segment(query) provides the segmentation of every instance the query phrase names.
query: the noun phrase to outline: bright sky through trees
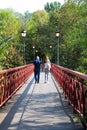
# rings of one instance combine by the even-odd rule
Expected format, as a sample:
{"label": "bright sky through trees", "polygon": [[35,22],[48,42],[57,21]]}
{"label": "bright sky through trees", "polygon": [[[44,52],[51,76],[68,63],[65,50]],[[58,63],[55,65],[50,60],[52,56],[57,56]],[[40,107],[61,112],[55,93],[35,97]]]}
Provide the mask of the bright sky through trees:
{"label": "bright sky through trees", "polygon": [[64,0],[0,0],[0,9],[11,8],[17,12],[21,13],[25,13],[23,12],[29,11],[31,13],[37,10],[41,10],[44,9],[44,5],[48,2],[50,2],[48,3],[56,1],[61,3],[62,5],[64,2]]}

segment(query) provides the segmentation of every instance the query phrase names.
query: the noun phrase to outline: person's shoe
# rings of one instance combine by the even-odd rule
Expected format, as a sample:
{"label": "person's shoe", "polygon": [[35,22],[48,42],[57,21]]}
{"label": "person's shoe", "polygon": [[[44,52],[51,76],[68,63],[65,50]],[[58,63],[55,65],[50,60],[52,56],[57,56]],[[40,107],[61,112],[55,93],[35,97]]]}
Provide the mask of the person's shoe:
{"label": "person's shoe", "polygon": [[46,80],[43,82],[46,83]]}
{"label": "person's shoe", "polygon": [[38,81],[35,81],[35,85],[37,82]]}
{"label": "person's shoe", "polygon": [[39,83],[39,81],[36,82]]}

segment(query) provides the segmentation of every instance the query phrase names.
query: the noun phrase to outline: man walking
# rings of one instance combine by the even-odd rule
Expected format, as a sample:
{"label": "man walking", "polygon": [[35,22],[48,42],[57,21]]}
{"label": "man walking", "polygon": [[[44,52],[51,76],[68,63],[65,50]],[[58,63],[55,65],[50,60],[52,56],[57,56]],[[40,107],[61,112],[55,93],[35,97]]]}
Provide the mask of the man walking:
{"label": "man walking", "polygon": [[39,83],[40,75],[40,66],[42,62],[40,61],[39,56],[36,56],[36,58],[33,63],[34,63],[34,73],[35,83]]}

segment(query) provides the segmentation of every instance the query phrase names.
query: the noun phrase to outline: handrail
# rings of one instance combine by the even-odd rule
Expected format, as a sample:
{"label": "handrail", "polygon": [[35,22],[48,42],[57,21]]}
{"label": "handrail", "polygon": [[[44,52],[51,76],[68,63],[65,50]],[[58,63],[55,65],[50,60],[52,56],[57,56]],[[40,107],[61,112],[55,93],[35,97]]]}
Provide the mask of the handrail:
{"label": "handrail", "polygon": [[4,105],[12,96],[21,86],[24,82],[24,81],[28,79],[29,77],[33,72],[34,68],[33,64],[29,64],[24,66],[13,68],[12,68],[5,70],[1,70],[0,73],[0,107]]}
{"label": "handrail", "polygon": [[69,102],[72,106],[75,111],[79,114],[82,119],[84,119],[84,121],[82,122],[85,126],[86,128],[87,126],[87,75],[84,74],[79,72],[68,69],[54,64],[52,64],[52,66],[51,71],[54,77],[57,82],[58,83],[59,83],[61,88],[62,88],[66,98],[67,98]]}

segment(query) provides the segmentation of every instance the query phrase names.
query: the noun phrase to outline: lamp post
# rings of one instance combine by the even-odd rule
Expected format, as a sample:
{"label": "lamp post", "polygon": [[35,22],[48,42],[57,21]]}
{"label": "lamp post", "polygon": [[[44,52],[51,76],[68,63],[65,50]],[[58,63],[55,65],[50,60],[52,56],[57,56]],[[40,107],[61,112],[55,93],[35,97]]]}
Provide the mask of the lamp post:
{"label": "lamp post", "polygon": [[56,31],[56,36],[58,40],[57,47],[57,65],[59,65],[59,38],[60,32],[58,31]]}
{"label": "lamp post", "polygon": [[24,66],[26,64],[25,55],[25,44],[24,37],[26,37],[26,31],[24,30],[22,30],[21,35],[23,37],[24,47]]}
{"label": "lamp post", "polygon": [[35,58],[35,46],[33,46],[34,52],[34,60]]}
{"label": "lamp post", "polygon": [[35,51],[37,56],[38,53],[38,50]]}
{"label": "lamp post", "polygon": [[50,59],[52,63],[52,55],[51,48],[52,50],[52,45],[50,45]]}
{"label": "lamp post", "polygon": [[50,49],[52,49],[52,46],[50,44]]}

